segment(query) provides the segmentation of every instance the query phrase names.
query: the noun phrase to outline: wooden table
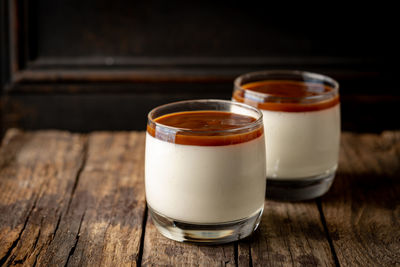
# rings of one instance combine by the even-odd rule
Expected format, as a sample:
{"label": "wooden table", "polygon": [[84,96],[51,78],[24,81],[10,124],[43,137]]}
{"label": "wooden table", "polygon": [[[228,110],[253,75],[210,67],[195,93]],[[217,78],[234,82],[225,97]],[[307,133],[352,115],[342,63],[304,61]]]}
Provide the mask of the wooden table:
{"label": "wooden table", "polygon": [[247,240],[219,246],[201,246],[170,241],[158,233],[147,213],[144,188],[144,132],[96,132],[85,135],[59,131],[26,132],[10,129],[3,140],[0,155],[0,265],[87,266],[160,265],[245,266],[400,266],[400,132],[386,132],[381,135],[343,133],[339,171],[332,188],[326,196],[313,201],[288,203],[266,200],[264,214],[259,228],[253,236]]}

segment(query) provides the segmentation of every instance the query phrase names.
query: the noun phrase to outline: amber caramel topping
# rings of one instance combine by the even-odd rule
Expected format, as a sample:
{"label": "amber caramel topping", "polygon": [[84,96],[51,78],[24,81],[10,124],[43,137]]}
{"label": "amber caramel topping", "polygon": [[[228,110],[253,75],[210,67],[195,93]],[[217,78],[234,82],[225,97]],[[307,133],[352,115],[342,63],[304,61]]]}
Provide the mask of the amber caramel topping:
{"label": "amber caramel topping", "polygon": [[[320,101],[310,102],[306,100],[316,96],[332,93],[334,90],[333,88],[323,84],[298,81],[274,80],[267,81],[262,81],[249,83],[241,86],[243,90],[235,90],[233,97],[236,101],[248,104],[259,108],[265,110],[277,111],[296,112],[315,111],[327,109],[336,105],[339,104],[339,98],[338,94],[333,94],[332,97]],[[272,97],[282,98],[281,100],[272,102],[272,101],[259,102],[246,96],[247,91],[265,94]]]}
{"label": "amber caramel topping", "polygon": [[[263,127],[261,126],[249,129],[239,130],[243,127],[248,126],[257,120],[253,117],[229,112],[217,111],[187,111],[168,114],[155,119],[156,124],[149,123],[147,127],[147,132],[154,137],[166,141],[178,144],[204,146],[219,146],[236,144],[249,141],[261,136],[263,133]],[[157,126],[157,124],[177,128],[176,132],[166,130],[161,126]]]}

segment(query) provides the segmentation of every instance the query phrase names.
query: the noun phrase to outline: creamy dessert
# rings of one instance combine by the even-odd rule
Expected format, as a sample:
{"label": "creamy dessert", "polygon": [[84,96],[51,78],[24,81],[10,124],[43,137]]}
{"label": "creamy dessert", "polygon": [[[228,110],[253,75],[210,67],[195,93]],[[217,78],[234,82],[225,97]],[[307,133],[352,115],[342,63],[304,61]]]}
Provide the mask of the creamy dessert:
{"label": "creamy dessert", "polygon": [[146,198],[151,210],[163,216],[179,221],[191,223],[207,224],[231,222],[247,218],[262,211],[264,203],[266,170],[265,165],[265,145],[262,122],[251,116],[232,112],[208,110],[177,112],[160,116],[149,122],[146,135],[145,176]]}
{"label": "creamy dessert", "polygon": [[337,167],[340,137],[340,108],[338,90],[321,82],[310,81],[270,80],[263,80],[241,84],[239,88],[235,88],[233,99],[257,107],[262,110],[266,137],[267,165],[267,178],[273,180],[294,180],[333,175]]}

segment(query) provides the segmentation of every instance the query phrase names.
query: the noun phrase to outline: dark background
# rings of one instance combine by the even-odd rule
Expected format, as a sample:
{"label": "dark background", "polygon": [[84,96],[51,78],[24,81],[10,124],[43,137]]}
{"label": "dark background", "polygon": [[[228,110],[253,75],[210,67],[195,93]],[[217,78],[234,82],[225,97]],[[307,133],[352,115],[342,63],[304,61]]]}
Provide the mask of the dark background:
{"label": "dark background", "polygon": [[354,6],[327,3],[309,6],[287,2],[281,3],[248,1],[239,3],[212,1],[143,1],[101,0],[93,1],[65,0],[7,1],[0,1],[1,53],[1,124],[3,131],[11,126],[29,129],[55,128],[76,131],[109,130],[145,130],[147,111],[158,105],[177,100],[199,98],[230,98],[233,79],[240,74],[251,71],[270,69],[297,69],[322,73],[338,80],[341,85],[342,117],[343,130],[377,132],[387,129],[399,129],[399,109],[400,99],[398,77],[399,24],[393,6],[381,7],[377,4]]}

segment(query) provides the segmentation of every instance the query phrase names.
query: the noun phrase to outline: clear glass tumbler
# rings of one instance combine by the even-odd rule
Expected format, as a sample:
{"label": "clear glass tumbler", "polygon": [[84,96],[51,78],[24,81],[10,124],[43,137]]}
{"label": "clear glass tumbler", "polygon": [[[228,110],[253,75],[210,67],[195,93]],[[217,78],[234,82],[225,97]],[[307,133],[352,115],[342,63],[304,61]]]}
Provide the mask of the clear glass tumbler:
{"label": "clear glass tumbler", "polygon": [[340,137],[340,117],[339,86],[335,80],[323,75],[300,71],[281,71],[263,71],[244,74],[235,79],[234,83],[233,100],[251,105],[262,110],[266,137],[267,165],[267,197],[284,200],[300,200],[311,199],[322,195],[328,191],[333,181],[338,164],[338,160]]}
{"label": "clear glass tumbler", "polygon": [[263,211],[265,196],[266,163],[265,158],[265,143],[262,114],[258,109],[244,104],[221,100],[194,100],[177,102],[157,107],[148,114],[145,160],[145,178],[146,198],[149,212],[156,227],[163,235],[174,240],[215,244],[229,242],[243,238],[251,234],[258,226]]}

